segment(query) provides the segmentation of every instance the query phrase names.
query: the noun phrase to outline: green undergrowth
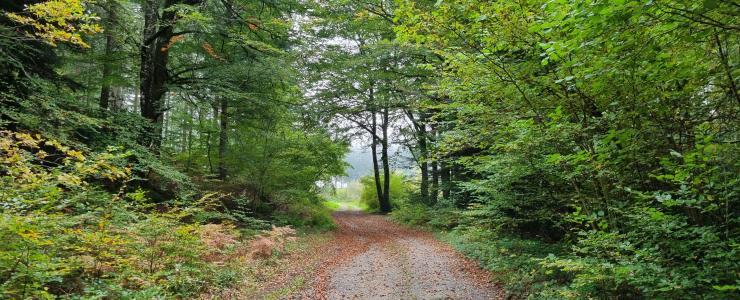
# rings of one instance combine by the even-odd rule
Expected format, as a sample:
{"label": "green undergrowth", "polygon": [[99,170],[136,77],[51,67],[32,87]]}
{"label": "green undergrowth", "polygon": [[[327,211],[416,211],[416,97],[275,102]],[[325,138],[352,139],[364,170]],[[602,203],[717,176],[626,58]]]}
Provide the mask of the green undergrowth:
{"label": "green undergrowth", "polygon": [[[131,153],[114,148],[99,152],[73,148],[58,141],[34,134],[0,131],[0,260],[0,299],[182,299],[195,298],[204,293],[228,289],[245,280],[261,280],[254,277],[255,272],[268,267],[286,253],[301,251],[301,237],[294,243],[294,229],[273,226],[293,226],[302,237],[313,236],[313,232],[330,229],[334,226],[329,210],[320,204],[319,198],[308,193],[282,193],[272,198],[270,218],[260,218],[251,212],[245,197],[232,197],[221,192],[201,192],[199,196],[167,199],[155,198],[144,189],[132,186],[137,174],[131,166]],[[266,239],[262,244],[255,243],[257,234]]]}
{"label": "green undergrowth", "polygon": [[478,261],[483,268],[492,271],[494,281],[502,284],[508,296],[515,298],[527,298],[527,295],[540,293],[544,296],[551,293],[560,286],[565,278],[560,278],[561,274],[549,273],[540,266],[539,261],[551,255],[564,253],[564,246],[557,244],[547,244],[540,241],[523,239],[515,237],[499,235],[491,231],[473,227],[460,227],[448,232],[441,232],[437,234],[440,239],[450,244],[457,250],[469,257]]}
{"label": "green undergrowth", "polygon": [[348,183],[347,187],[337,188],[331,190],[325,191],[320,195],[323,200],[322,205],[332,211],[342,211],[346,210],[355,211],[368,211],[368,206],[361,201],[360,197],[364,190],[362,185],[357,181]]}
{"label": "green undergrowth", "polygon": [[460,225],[463,218],[463,211],[452,208],[436,208],[432,209],[419,204],[408,204],[400,207],[391,214],[392,219],[397,222],[434,231],[437,238],[449,244],[466,256],[476,261],[485,269],[491,271],[494,281],[503,285],[508,297],[515,299],[522,299],[532,295],[540,294],[544,295],[550,293],[560,287],[564,278],[560,278],[561,274],[555,274],[547,271],[540,266],[540,261],[552,254],[558,255],[564,253],[564,246],[560,244],[550,244],[535,240],[524,239],[513,236],[502,235],[493,231],[474,226]]}
{"label": "green undergrowth", "polygon": [[[628,242],[619,242],[615,234],[608,235],[594,231],[584,231],[578,234],[576,243],[567,239],[549,242],[539,237],[528,238],[491,227],[489,223],[481,222],[475,210],[465,210],[446,207],[428,207],[418,204],[405,204],[390,215],[397,222],[435,231],[438,238],[451,245],[466,256],[475,260],[484,268],[491,271],[493,280],[503,286],[509,299],[667,299],[666,295],[673,295],[675,299],[731,299],[734,286],[708,285],[702,283],[731,270],[736,266],[728,256],[712,256],[713,261],[708,260],[682,263],[678,258],[669,264],[658,256],[658,248],[641,249]],[[715,269],[702,269],[702,265],[711,263],[723,267]],[[675,244],[672,249],[676,250],[687,245]],[[718,251],[706,246],[703,250],[709,252]]]}
{"label": "green undergrowth", "polygon": [[331,201],[328,200],[321,203],[324,205],[324,206],[332,211],[337,211],[341,209],[342,207],[342,206],[339,202]]}
{"label": "green undergrowth", "polygon": [[[391,174],[389,182],[390,185],[389,200],[392,207],[398,207],[408,199],[408,194],[412,187],[410,183],[406,181],[405,176],[401,173],[395,172]],[[380,207],[374,177],[369,175],[361,178],[362,190],[359,200],[367,212],[380,212]],[[383,176],[381,176],[379,181],[383,182],[384,180]]]}
{"label": "green undergrowth", "polygon": [[322,204],[322,200],[318,196],[314,195],[305,194],[304,197],[292,198],[278,205],[279,208],[272,213],[272,217],[277,225],[287,225],[299,228],[303,228],[315,231],[322,231],[334,229],[335,225],[331,216],[331,210]]}
{"label": "green undergrowth", "polygon": [[357,201],[353,201],[331,200],[327,200],[322,202],[325,207],[332,211],[366,211],[367,209],[361,202]]}

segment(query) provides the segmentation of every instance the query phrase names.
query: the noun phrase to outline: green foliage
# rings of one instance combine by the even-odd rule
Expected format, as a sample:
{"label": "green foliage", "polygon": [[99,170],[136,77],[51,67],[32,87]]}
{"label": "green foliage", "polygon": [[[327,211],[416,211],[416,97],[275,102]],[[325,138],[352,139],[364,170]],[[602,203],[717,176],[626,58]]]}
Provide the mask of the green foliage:
{"label": "green foliage", "polygon": [[[240,261],[248,253],[247,242],[242,240],[267,225],[237,209],[229,210],[221,207],[221,198],[212,193],[187,203],[173,202],[168,206],[153,203],[142,189],[128,191],[125,184],[130,181],[130,169],[118,165],[127,162],[128,153],[79,151],[56,141],[30,134],[2,131],[0,135],[0,165],[3,171],[1,177],[0,237],[4,241],[0,246],[0,295],[4,298],[55,298],[62,295],[75,295],[85,298],[97,297],[114,298],[144,297],[149,298],[190,298],[217,287],[226,288],[246,274],[239,273],[245,268]],[[311,194],[304,191],[282,201],[275,216],[277,223],[326,228],[333,226],[330,215]],[[243,236],[227,225],[203,224],[211,221],[237,223],[247,235]],[[108,192],[99,180],[120,186],[115,192]],[[291,197],[306,196],[300,200]]]}
{"label": "green foliage", "polygon": [[342,206],[341,205],[339,202],[331,201],[324,201],[321,203],[329,209],[329,210],[334,211],[340,210]]}
{"label": "green foliage", "polygon": [[[377,212],[380,208],[377,196],[377,192],[374,176],[365,176],[360,179],[360,183],[362,184],[362,192],[360,198],[360,202],[368,211]],[[391,173],[390,184],[390,200],[392,206],[397,207],[406,201],[407,201],[409,186],[403,174],[393,172],[395,173]],[[381,186],[383,181],[382,175],[380,178]]]}
{"label": "green foliage", "polygon": [[539,298],[548,299],[563,299],[563,295],[555,293],[562,282],[570,279],[568,274],[559,270],[551,271],[543,270],[537,262],[542,259],[556,255],[566,253],[566,248],[559,245],[548,244],[537,240],[522,239],[517,237],[502,235],[476,227],[467,227],[461,226],[452,231],[442,234],[441,238],[466,255],[479,261],[484,268],[495,271],[494,280],[502,283],[509,297],[522,298],[539,293]]}
{"label": "green foliage", "polygon": [[322,204],[322,199],[315,195],[297,191],[282,193],[279,198],[274,201],[277,207],[274,213],[275,223],[282,225],[289,225],[295,227],[306,227],[321,230],[333,229],[335,225],[331,216],[331,210]]}
{"label": "green foliage", "polygon": [[419,226],[425,225],[430,222],[430,214],[432,213],[429,208],[421,204],[410,203],[408,204],[402,205],[394,210],[391,214],[391,217],[395,220],[402,223],[407,224]]}
{"label": "green foliage", "polygon": [[[124,287],[126,281],[136,279],[141,285],[133,289],[157,285],[167,293],[191,295],[199,289],[200,282],[191,282],[195,273],[202,274],[206,266],[197,256],[204,252],[197,234],[198,226],[179,223],[177,215],[161,214],[143,214],[138,205],[146,203],[140,194],[110,193],[100,188],[96,181],[120,182],[128,179],[130,169],[118,166],[125,155],[108,152],[98,153],[86,153],[40,136],[4,131],[0,133],[1,163],[3,171],[0,195],[2,199],[2,221],[0,225],[0,234],[5,242],[0,247],[0,273],[4,279],[0,294],[10,298],[50,298],[62,293],[87,293],[84,289],[94,286]],[[104,290],[96,291],[113,297],[119,292]]]}
{"label": "green foliage", "polygon": [[362,193],[363,187],[359,180],[354,180],[356,181],[349,182],[346,187],[338,188],[331,186],[326,186],[324,187],[320,196],[324,199],[323,204],[333,211],[349,210],[360,211],[366,210],[366,209],[361,202],[360,199]]}
{"label": "green foliage", "polygon": [[[726,25],[738,23],[735,6],[717,1],[552,1],[442,1],[432,2],[401,0],[395,14],[397,39],[428,48],[441,58],[424,66],[441,74],[426,86],[429,94],[444,99],[431,106],[443,129],[433,152],[458,168],[451,196],[441,202],[453,203],[463,210],[452,235],[490,235],[489,240],[463,239],[453,242],[485,263],[497,273],[513,273],[514,277],[501,279],[520,297],[569,299],[612,298],[683,299],[731,299],[738,283],[737,247],[740,236],[738,206],[738,132],[737,51],[738,37],[736,28]],[[530,275],[520,274],[503,263],[504,255],[478,253],[488,245],[495,249],[502,237],[555,244],[566,250],[547,253],[525,250],[519,267]],[[407,210],[408,221],[423,220],[418,210]]]}

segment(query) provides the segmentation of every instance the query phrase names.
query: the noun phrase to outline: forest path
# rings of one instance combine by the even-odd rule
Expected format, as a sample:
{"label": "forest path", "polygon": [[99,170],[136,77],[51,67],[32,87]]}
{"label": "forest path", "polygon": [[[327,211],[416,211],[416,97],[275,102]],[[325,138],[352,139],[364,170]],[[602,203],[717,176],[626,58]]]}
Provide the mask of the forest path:
{"label": "forest path", "polygon": [[465,259],[452,249],[436,240],[430,233],[407,228],[389,221],[386,216],[372,215],[359,212],[338,212],[333,215],[338,227],[333,236],[318,252],[323,258],[315,273],[314,279],[301,293],[300,298],[323,299],[501,299],[503,294],[499,288],[489,282],[489,274],[477,267],[475,263]]}

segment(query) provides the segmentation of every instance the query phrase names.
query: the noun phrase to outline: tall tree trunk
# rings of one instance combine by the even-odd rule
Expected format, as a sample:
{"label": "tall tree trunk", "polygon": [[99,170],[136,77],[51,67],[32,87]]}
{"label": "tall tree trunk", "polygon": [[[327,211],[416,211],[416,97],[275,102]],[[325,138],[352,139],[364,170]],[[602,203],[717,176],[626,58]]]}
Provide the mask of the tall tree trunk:
{"label": "tall tree trunk", "polygon": [[[430,198],[431,202],[435,203],[438,201],[439,191],[439,161],[434,157],[431,161],[431,171],[432,175],[431,190],[431,196]],[[433,139],[433,143],[437,141],[436,132],[437,134],[436,126],[432,125],[432,131],[430,135]]]}
{"label": "tall tree trunk", "polygon": [[434,203],[430,197],[429,182],[429,165],[426,159],[423,156],[420,167],[421,174],[420,191],[423,202],[429,205],[433,205]]}
{"label": "tall tree trunk", "polygon": [[99,100],[99,105],[101,110],[108,110],[109,107],[111,90],[110,78],[112,74],[113,66],[113,49],[115,46],[115,41],[113,35],[113,28],[116,21],[116,11],[117,9],[115,0],[106,0],[106,9],[108,13],[105,23],[105,39],[106,39],[102,69],[102,81],[101,92]]}
{"label": "tall tree trunk", "polygon": [[415,117],[413,112],[409,110],[405,110],[406,113],[411,123],[414,131],[414,135],[416,139],[416,145],[413,146],[409,145],[409,149],[413,155],[415,151],[418,151],[418,155],[414,155],[414,157],[420,170],[421,177],[420,186],[421,201],[428,205],[432,204],[429,195],[429,168],[427,135],[426,118],[424,112],[420,112],[418,118]]}
{"label": "tall tree trunk", "polygon": [[380,167],[378,162],[377,151],[378,140],[377,135],[377,127],[376,112],[373,110],[372,115],[371,133],[372,137],[371,149],[372,153],[373,169],[374,179],[376,191],[376,196],[379,204],[383,202],[383,195],[384,195],[381,183]]}
{"label": "tall tree trunk", "polygon": [[442,196],[445,201],[450,201],[451,191],[450,168],[449,163],[443,160],[440,163],[440,176],[442,192]]}
{"label": "tall tree trunk", "polygon": [[[161,129],[158,131],[160,131],[157,136],[161,139],[160,143],[156,149],[159,150],[159,147],[160,149],[162,143],[168,135],[169,131],[172,128],[169,128],[171,122],[170,117],[168,114],[163,113],[161,117],[161,125],[157,128]],[[164,107],[167,107],[169,98],[165,96],[164,95],[163,100]]]}
{"label": "tall tree trunk", "polygon": [[[209,174],[214,174],[214,170],[212,160],[212,144],[211,139],[214,132],[210,129],[212,128],[209,124],[209,129],[206,131],[207,137],[206,153],[208,162],[209,170]],[[219,108],[217,103],[211,102],[213,114],[212,122],[218,122],[219,116]]]}
{"label": "tall tree trunk", "polygon": [[391,177],[390,173],[388,141],[389,141],[388,131],[389,123],[389,113],[387,105],[383,108],[382,117],[382,137],[381,144],[383,171],[383,198],[380,204],[380,209],[382,213],[387,213],[391,211],[390,194],[390,181]]}
{"label": "tall tree trunk", "polygon": [[426,121],[426,117],[422,111],[419,116],[418,135],[417,135],[419,151],[420,155],[420,166],[421,174],[420,191],[423,202],[427,204],[435,204],[432,200],[429,195],[429,172],[428,159],[427,138]]}
{"label": "tall tree trunk", "polygon": [[135,91],[134,92],[135,94],[132,108],[132,112],[135,113],[140,113],[140,89],[134,88]]}
{"label": "tall tree trunk", "polygon": [[226,180],[227,175],[226,164],[227,145],[228,139],[228,101],[226,97],[222,97],[220,101],[220,123],[219,146],[219,164],[218,168],[219,178],[222,180]]}
{"label": "tall tree trunk", "polygon": [[[168,79],[167,67],[170,43],[174,36],[173,25],[176,19],[176,10],[169,9],[174,5],[183,2],[175,0],[164,0],[164,5],[160,5],[160,0],[144,0],[142,7],[144,17],[143,40],[140,50],[140,65],[141,115],[150,121],[153,128],[152,134],[143,138],[140,143],[158,153],[162,140],[162,129],[163,115],[165,108],[163,97],[167,91],[166,83]],[[159,15],[160,7],[163,12]]]}
{"label": "tall tree trunk", "polygon": [[186,171],[190,171],[192,167],[192,157],[193,137],[193,133],[194,129],[192,115],[193,117],[194,111],[192,108],[188,107],[189,115],[188,114],[187,142],[187,150],[188,156],[186,168]]}
{"label": "tall tree trunk", "polygon": [[378,200],[378,204],[382,206],[384,193],[381,184],[380,166],[379,166],[377,154],[377,146],[379,142],[377,131],[377,114],[376,110],[374,89],[372,83],[369,89],[369,102],[371,106],[372,121],[371,124],[371,136],[372,140],[371,147],[372,154],[373,168],[374,179],[376,191],[376,196]]}

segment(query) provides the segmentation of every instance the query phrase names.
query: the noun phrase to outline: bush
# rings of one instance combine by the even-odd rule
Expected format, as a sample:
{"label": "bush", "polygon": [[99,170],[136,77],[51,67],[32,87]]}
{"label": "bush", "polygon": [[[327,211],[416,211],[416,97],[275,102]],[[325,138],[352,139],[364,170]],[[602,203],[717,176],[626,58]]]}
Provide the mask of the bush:
{"label": "bush", "polygon": [[[360,183],[362,184],[362,192],[360,197],[360,201],[363,206],[367,208],[368,211],[375,212],[379,210],[380,206],[377,197],[377,193],[374,176],[365,176],[360,179]],[[403,174],[393,172],[395,173],[391,173],[390,184],[390,198],[391,206],[395,208],[407,200],[408,192],[409,188],[407,183]],[[383,178],[381,175],[380,180],[382,186]]]}
{"label": "bush", "polygon": [[[174,206],[153,206],[144,191],[127,192],[126,186],[131,172],[124,164],[126,153],[119,153],[114,150],[103,152],[84,152],[37,135],[0,131],[0,265],[0,298],[19,299],[48,299],[63,295],[87,298],[192,298],[212,284],[224,284],[217,273],[236,269],[223,264],[237,256],[241,237],[233,227],[184,222],[211,211],[209,194],[185,208]],[[107,190],[108,186],[121,187],[111,192]]]}
{"label": "bush", "polygon": [[426,225],[430,222],[431,218],[431,213],[427,207],[421,204],[411,203],[413,204],[408,204],[402,205],[391,212],[391,217],[395,220],[401,223],[412,225]]}
{"label": "bush", "polygon": [[318,195],[296,191],[284,193],[274,200],[275,209],[273,214],[273,218],[276,225],[283,226],[289,225],[298,228],[311,228],[321,230],[327,230],[335,227],[331,214],[331,210],[321,203],[323,201]]}
{"label": "bush", "polygon": [[[492,231],[474,227],[461,226],[451,231],[440,235],[442,239],[467,256],[477,260],[486,269],[493,271],[495,281],[502,283],[509,298],[526,298],[531,295],[544,295],[552,293],[560,287],[563,281],[569,279],[566,274],[556,271],[547,271],[539,265],[539,260],[544,259],[551,255],[565,253],[566,248],[557,244],[547,244],[540,241],[523,239],[516,237],[498,234]],[[563,295],[556,297],[543,297],[547,299],[560,299]]]}

